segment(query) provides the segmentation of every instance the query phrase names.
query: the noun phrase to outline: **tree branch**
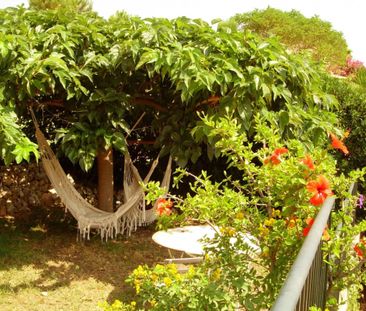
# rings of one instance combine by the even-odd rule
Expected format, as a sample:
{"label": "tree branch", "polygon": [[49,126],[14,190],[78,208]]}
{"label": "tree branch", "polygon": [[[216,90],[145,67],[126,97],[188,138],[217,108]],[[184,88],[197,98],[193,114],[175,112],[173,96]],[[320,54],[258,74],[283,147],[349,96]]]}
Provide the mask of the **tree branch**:
{"label": "tree branch", "polygon": [[50,100],[45,100],[41,101],[37,100],[29,101],[28,100],[27,105],[32,107],[35,106],[49,106],[60,107],[64,107],[64,100],[62,99],[48,99]]}
{"label": "tree branch", "polygon": [[153,140],[127,140],[128,145],[151,145],[155,144],[155,141]]}
{"label": "tree branch", "polygon": [[159,111],[166,112],[168,111],[168,109],[162,106],[151,99],[144,98],[140,97],[135,97],[137,98],[132,99],[132,103],[138,105],[150,106],[150,107],[154,108],[154,109]]}

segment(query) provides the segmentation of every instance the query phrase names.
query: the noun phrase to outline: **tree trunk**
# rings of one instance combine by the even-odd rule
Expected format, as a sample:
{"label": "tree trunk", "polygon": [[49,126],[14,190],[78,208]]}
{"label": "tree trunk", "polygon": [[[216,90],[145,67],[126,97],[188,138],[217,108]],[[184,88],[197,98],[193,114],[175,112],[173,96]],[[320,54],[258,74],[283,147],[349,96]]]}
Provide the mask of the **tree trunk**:
{"label": "tree trunk", "polygon": [[100,150],[97,157],[98,167],[98,205],[99,209],[110,212],[113,212],[113,195],[114,191],[113,168],[113,152],[112,148],[108,150]]}

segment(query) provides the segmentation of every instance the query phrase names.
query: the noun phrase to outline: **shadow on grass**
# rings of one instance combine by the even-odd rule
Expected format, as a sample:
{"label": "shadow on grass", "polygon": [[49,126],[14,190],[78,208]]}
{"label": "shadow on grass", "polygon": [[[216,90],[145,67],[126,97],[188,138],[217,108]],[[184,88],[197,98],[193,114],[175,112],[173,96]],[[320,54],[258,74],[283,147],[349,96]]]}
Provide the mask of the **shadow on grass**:
{"label": "shadow on grass", "polygon": [[[8,219],[0,219],[0,273],[16,271],[18,281],[11,279],[0,282],[0,293],[16,293],[30,287],[40,292],[52,292],[71,287],[78,281],[94,280],[101,286],[108,286],[112,288],[106,300],[111,303],[116,299],[128,300],[133,299],[134,291],[124,281],[136,266],[144,264],[152,265],[169,256],[167,250],[156,245],[151,238],[154,231],[154,227],[140,228],[128,238],[123,236],[118,239],[103,243],[98,236],[93,236],[90,241],[76,242],[76,230],[72,223],[54,224],[34,222],[30,224],[18,223]],[[35,275],[27,276],[29,266]],[[94,290],[89,287],[84,290]]]}

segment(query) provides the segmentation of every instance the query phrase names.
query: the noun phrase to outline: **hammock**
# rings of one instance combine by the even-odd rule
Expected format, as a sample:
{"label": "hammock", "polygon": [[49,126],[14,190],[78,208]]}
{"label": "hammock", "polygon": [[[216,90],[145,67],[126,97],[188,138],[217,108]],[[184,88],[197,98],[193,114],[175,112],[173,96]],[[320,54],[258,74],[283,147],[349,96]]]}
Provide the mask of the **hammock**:
{"label": "hammock", "polygon": [[[124,172],[125,176],[123,180],[123,190],[125,202],[131,200],[135,192],[139,190],[142,179],[136,167],[132,163],[131,156],[127,153],[125,156]],[[155,202],[152,208],[146,209],[145,202],[146,201],[142,199],[140,209],[137,210],[142,214],[141,220],[142,218],[142,225],[146,226],[150,224],[155,221],[158,215],[156,211],[159,199],[155,201]],[[160,185],[160,187],[164,189],[164,195],[168,194],[170,182],[172,169],[172,157],[169,157],[168,163],[165,171],[163,179]],[[134,175],[134,178],[129,177]],[[150,178],[149,174],[146,176]],[[142,182],[147,183],[145,180]]]}
{"label": "hammock", "polygon": [[[124,171],[124,203],[119,206],[115,212],[107,212],[96,208],[84,199],[77,191],[65,173],[41,130],[40,129],[32,111],[31,111],[36,130],[36,136],[39,147],[44,169],[51,183],[66,209],[71,213],[78,223],[78,231],[82,239],[90,239],[90,229],[97,229],[102,239],[115,238],[117,235],[126,232],[129,236],[132,231],[136,230],[137,226],[146,225],[152,222],[156,219],[156,203],[152,209],[145,211],[145,207],[144,192],[139,182],[148,182],[158,162],[157,159],[153,162],[147,175],[143,181],[137,169],[133,164],[129,154],[125,154]],[[167,193],[170,180],[172,159],[170,158],[163,178],[162,185]]]}

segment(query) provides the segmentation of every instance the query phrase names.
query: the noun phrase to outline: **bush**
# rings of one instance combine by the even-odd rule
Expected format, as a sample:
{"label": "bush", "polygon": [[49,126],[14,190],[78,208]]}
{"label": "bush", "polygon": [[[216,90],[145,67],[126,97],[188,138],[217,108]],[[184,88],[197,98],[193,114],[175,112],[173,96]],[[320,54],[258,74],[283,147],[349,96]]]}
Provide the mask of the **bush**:
{"label": "bush", "polygon": [[349,81],[348,79],[324,76],[324,87],[325,91],[335,96],[339,102],[338,111],[338,116],[342,127],[348,129],[349,135],[346,142],[350,152],[350,156],[340,162],[340,166],[348,170],[359,168],[366,166],[366,122],[365,118],[366,112],[366,94],[363,88]]}
{"label": "bush", "polygon": [[245,29],[249,29],[265,37],[275,35],[279,37],[281,42],[295,52],[310,51],[316,61],[324,62],[330,67],[334,68],[345,64],[348,53],[348,47],[343,35],[339,32],[333,29],[331,23],[322,20],[317,16],[307,18],[299,12],[294,10],[286,12],[270,7],[264,10],[257,10],[247,13],[235,15],[232,20],[239,24],[239,26]]}
{"label": "bush", "polygon": [[[241,180],[235,180],[230,176],[220,182],[212,182],[204,171],[199,177],[179,168],[175,182],[177,186],[185,175],[193,178],[191,185],[192,194],[183,199],[171,196],[181,213],[162,216],[160,224],[164,226],[191,223],[193,218],[198,223],[208,223],[219,229],[212,244],[207,247],[203,264],[183,275],[178,274],[174,266],[139,267],[130,275],[129,282],[135,286],[138,306],[146,310],[233,310],[239,305],[248,310],[257,310],[270,308],[304,239],[311,227],[313,220],[326,198],[334,193],[340,199],[348,197],[349,201],[341,206],[333,216],[332,228],[324,228],[324,254],[330,265],[329,305],[333,303],[334,292],[349,287],[359,289],[362,279],[360,271],[365,260],[366,250],[363,243],[358,244],[354,250],[353,236],[366,229],[366,220],[355,225],[353,218],[355,202],[348,193],[349,183],[363,176],[364,172],[353,172],[349,177],[337,174],[336,163],[326,148],[307,146],[296,140],[281,141],[276,128],[268,126],[264,119],[257,116],[255,120],[257,134],[253,142],[249,142],[243,129],[230,117],[216,119],[204,117],[201,125],[193,133],[206,132],[208,140],[214,142],[216,150],[228,158],[228,166],[234,166],[242,173]],[[332,135],[331,146],[347,154],[347,148],[340,139]],[[149,188],[154,196],[160,195],[156,184],[151,184]],[[342,222],[343,228],[335,230]]]}

